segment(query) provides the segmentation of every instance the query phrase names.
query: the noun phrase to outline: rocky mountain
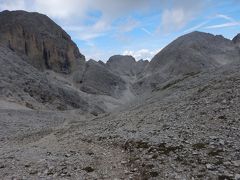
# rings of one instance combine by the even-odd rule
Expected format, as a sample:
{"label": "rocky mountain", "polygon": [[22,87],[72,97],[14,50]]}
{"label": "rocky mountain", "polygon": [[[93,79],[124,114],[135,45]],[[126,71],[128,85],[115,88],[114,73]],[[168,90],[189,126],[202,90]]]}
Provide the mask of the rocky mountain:
{"label": "rocky mountain", "polygon": [[239,58],[240,54],[238,48],[234,42],[219,35],[214,36],[214,35],[208,33],[198,32],[193,32],[182,36],[178,38],[171,43],[154,56],[147,67],[145,72],[145,76],[137,82],[134,86],[137,91],[144,89],[149,89],[150,91],[154,89],[159,85],[171,79],[179,79],[184,78],[181,76],[187,76],[190,74],[194,74],[198,73],[207,69],[219,67],[228,64],[232,63],[239,62]]}
{"label": "rocky mountain", "polygon": [[215,67],[235,62],[239,60],[239,53],[234,43],[230,40],[226,39],[222,36],[219,35],[215,36],[211,34],[207,33],[199,32],[192,32],[177,39],[171,43],[157,54],[153,58],[150,63],[148,69],[149,72],[156,71],[160,71],[167,74],[180,74],[196,72],[200,71],[207,68]]}
{"label": "rocky mountain", "polygon": [[112,71],[117,74],[121,76],[127,76],[129,77],[136,76],[142,73],[144,69],[148,63],[148,61],[142,61],[144,60],[136,61],[132,56],[122,55],[115,55],[111,57],[110,57],[106,64],[107,67]]}
{"label": "rocky mountain", "polygon": [[0,13],[0,43],[5,45],[23,57],[27,61],[32,65],[40,70],[49,69],[62,73],[70,73],[75,70],[81,67],[81,65],[85,60],[84,56],[80,53],[75,43],[71,39],[69,35],[59,26],[49,18],[47,16],[37,13],[31,13],[23,11],[4,11]]}
{"label": "rocky mountain", "polygon": [[125,91],[125,81],[123,81],[120,77],[116,75],[110,70],[107,67],[104,63],[93,61],[95,60],[90,60],[86,62],[83,72],[81,75],[75,76],[74,80],[77,85],[78,88],[84,92],[92,94],[102,95],[115,96],[113,97],[119,96],[124,89]]}

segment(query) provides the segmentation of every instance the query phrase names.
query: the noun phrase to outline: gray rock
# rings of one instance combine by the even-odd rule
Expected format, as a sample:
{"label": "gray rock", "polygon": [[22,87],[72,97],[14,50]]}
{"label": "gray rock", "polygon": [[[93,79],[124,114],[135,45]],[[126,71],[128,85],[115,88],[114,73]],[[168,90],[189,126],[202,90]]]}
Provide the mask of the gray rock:
{"label": "gray rock", "polygon": [[90,60],[86,62],[84,70],[82,74],[80,75],[75,75],[74,80],[80,90],[87,93],[100,95],[117,96],[121,95],[121,92],[126,89],[125,85],[125,81],[123,81],[120,77],[116,75],[111,71],[104,65],[101,63],[97,62],[93,60]]}
{"label": "gray rock", "polygon": [[235,160],[237,161],[232,161],[233,165],[237,167],[240,167],[240,160]]}
{"label": "gray rock", "polygon": [[107,67],[115,73],[121,76],[130,76],[128,77],[136,76],[140,76],[143,72],[148,63],[148,62],[146,59],[145,61],[143,60],[136,61],[132,56],[125,55],[115,55],[111,57],[110,57],[106,64]]}

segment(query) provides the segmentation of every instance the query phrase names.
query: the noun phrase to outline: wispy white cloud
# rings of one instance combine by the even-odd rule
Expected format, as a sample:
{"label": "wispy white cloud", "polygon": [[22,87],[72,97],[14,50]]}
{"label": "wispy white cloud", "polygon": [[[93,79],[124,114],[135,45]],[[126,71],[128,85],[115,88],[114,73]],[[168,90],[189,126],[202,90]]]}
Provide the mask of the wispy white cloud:
{"label": "wispy white cloud", "polygon": [[145,32],[147,34],[151,36],[153,36],[153,33],[148,30],[145,28],[141,28],[141,30]]}
{"label": "wispy white cloud", "polygon": [[195,1],[187,0],[183,0],[181,1],[176,1],[174,5],[170,8],[165,8],[162,14],[161,22],[161,26],[158,29],[158,31],[162,31],[163,32],[168,33],[180,30],[181,29],[184,27],[197,16],[206,4],[202,1]]}
{"label": "wispy white cloud", "polygon": [[157,54],[161,49],[153,50],[145,49],[142,49],[134,51],[132,50],[126,50],[121,54],[125,55],[129,55],[133,56],[136,60],[144,59],[151,60],[153,56]]}
{"label": "wispy white cloud", "polygon": [[[197,30],[201,28],[204,29],[213,29],[222,28],[238,26],[240,25],[240,22],[237,21],[233,18],[227,15],[223,14],[217,14],[213,16],[209,18],[207,18],[209,19],[198,24],[197,25],[185,30],[184,33],[185,33]],[[208,24],[212,21],[216,19],[222,19],[226,21],[227,21],[227,22],[219,24],[205,26]]]}
{"label": "wispy white cloud", "polygon": [[190,32],[195,31],[201,28],[208,23],[209,23],[209,19],[208,21],[205,21],[198,24],[190,28],[185,30],[184,33],[186,33]]}
{"label": "wispy white cloud", "polygon": [[223,14],[218,14],[214,17],[217,18],[221,18],[231,22],[235,22],[235,20],[231,17],[227,15]]}
{"label": "wispy white cloud", "polygon": [[225,20],[228,21],[224,23],[211,25],[204,27],[204,29],[212,29],[225,28],[229,27],[240,26],[240,21],[237,21],[233,18],[227,15],[223,14],[218,14],[213,18],[220,18]]}
{"label": "wispy white cloud", "polygon": [[230,22],[221,24],[207,26],[206,25],[205,29],[211,29],[224,28],[229,27],[240,26],[240,22]]}
{"label": "wispy white cloud", "polygon": [[186,23],[188,19],[187,15],[186,14],[182,8],[180,8],[176,9],[168,10],[168,9],[163,12],[162,19],[162,25],[165,32],[169,32],[174,30],[178,30],[183,27]]}

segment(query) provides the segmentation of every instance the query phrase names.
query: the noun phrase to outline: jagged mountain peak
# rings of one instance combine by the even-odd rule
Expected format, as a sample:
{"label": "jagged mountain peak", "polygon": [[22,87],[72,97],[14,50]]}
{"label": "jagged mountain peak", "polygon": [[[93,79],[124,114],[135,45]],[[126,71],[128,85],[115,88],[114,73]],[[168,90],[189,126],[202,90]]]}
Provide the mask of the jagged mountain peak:
{"label": "jagged mountain peak", "polygon": [[240,44],[240,33],[236,35],[232,40],[235,44]]}

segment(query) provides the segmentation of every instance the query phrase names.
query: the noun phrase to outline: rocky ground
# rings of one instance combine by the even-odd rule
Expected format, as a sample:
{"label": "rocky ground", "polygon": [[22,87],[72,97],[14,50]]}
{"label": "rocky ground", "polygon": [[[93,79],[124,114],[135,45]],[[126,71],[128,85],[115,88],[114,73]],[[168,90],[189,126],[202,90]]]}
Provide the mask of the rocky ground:
{"label": "rocky ground", "polygon": [[129,105],[114,112],[102,114],[98,116],[88,115],[82,115],[76,110],[62,112],[4,109],[0,111],[1,126],[0,175],[3,179],[132,179],[240,179],[240,145],[239,141],[240,135],[239,95],[240,82],[239,65],[230,65],[227,67],[196,74],[192,74],[178,79],[171,80],[165,84],[156,88],[151,96]]}

